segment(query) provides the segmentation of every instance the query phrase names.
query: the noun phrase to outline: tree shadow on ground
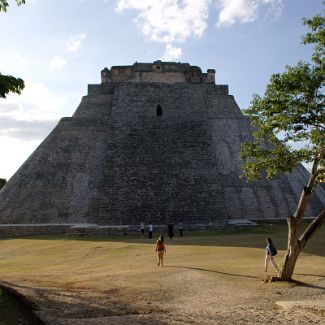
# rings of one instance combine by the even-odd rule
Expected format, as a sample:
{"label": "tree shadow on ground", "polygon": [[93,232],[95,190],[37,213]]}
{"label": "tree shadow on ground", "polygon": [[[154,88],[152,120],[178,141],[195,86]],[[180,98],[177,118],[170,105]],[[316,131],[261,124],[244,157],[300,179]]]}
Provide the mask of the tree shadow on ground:
{"label": "tree shadow on ground", "polygon": [[242,277],[247,278],[258,279],[260,280],[261,278],[256,276],[240,274],[231,273],[223,272],[215,270],[212,270],[195,267],[182,266],[174,265],[168,265],[163,267],[172,268],[181,268],[195,270],[206,272],[213,273],[230,276],[237,277]]}
{"label": "tree shadow on ground", "polygon": [[325,274],[314,274],[300,273],[295,273],[296,275],[303,276],[311,276],[325,278]]}
{"label": "tree shadow on ground", "polygon": [[308,288],[316,289],[325,291],[325,287],[324,286],[320,286],[313,284],[303,282],[295,280],[290,281],[294,283],[298,286]]}

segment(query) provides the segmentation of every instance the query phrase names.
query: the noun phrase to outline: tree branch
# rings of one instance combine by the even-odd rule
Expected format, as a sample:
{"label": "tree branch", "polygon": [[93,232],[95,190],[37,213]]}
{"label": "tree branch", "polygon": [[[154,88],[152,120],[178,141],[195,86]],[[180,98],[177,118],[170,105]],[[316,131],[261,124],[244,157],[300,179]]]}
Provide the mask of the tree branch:
{"label": "tree branch", "polygon": [[311,222],[304,232],[300,237],[298,241],[299,243],[300,249],[303,249],[313,234],[322,224],[322,223],[325,219],[325,209],[323,209],[319,215]]}
{"label": "tree branch", "polygon": [[300,196],[300,197],[296,210],[294,214],[294,218],[296,219],[298,225],[299,225],[303,217],[304,212],[308,202],[308,200],[311,194],[311,191],[314,185],[316,178],[318,175],[318,167],[321,160],[324,159],[325,155],[325,145],[321,150],[319,154],[315,157],[313,164],[311,173],[308,181],[307,186],[305,186]]}
{"label": "tree branch", "polygon": [[[317,174],[317,172],[318,166],[320,161],[325,158],[325,145],[321,150],[319,154],[314,160],[312,168],[311,176],[313,176],[313,174]],[[311,187],[309,186],[313,184],[311,184],[307,183],[309,184],[306,186]],[[311,180],[308,181],[310,182]],[[315,177],[316,179],[316,176]]]}

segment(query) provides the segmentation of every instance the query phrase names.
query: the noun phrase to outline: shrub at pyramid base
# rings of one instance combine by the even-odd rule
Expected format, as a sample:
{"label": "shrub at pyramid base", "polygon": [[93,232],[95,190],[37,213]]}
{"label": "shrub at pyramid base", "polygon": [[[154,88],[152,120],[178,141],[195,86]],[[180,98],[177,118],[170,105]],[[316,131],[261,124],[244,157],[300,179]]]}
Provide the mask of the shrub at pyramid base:
{"label": "shrub at pyramid base", "polygon": [[[248,120],[241,112],[233,97],[229,95],[227,86],[214,84],[214,69],[202,74],[201,68],[185,64],[156,61],[152,63],[136,63],[131,66],[117,66],[101,71],[101,84],[88,86],[88,95],[83,97],[79,106],[72,117],[62,118],[56,127],[9,181],[0,194],[0,223],[95,223],[101,225],[134,225],[144,221],[160,224],[182,220],[184,224],[221,224],[233,219],[265,219],[286,218],[295,208],[302,188],[306,183],[308,173],[301,164],[291,175],[282,175],[270,182],[262,181],[249,183],[239,178],[241,171],[241,163],[238,158],[241,143],[252,139]],[[307,211],[308,216],[314,216],[325,203],[324,191],[318,188]]]}

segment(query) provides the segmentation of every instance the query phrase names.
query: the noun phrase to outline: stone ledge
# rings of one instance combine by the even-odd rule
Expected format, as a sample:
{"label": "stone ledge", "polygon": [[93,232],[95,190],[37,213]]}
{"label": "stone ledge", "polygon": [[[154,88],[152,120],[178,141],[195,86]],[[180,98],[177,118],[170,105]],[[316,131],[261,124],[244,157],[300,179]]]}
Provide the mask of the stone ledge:
{"label": "stone ledge", "polygon": [[[78,235],[81,236],[97,236],[101,235],[103,236],[135,234],[140,232],[140,226],[136,224],[137,225],[100,225],[92,223],[65,223],[61,224],[55,223],[47,223],[45,224],[0,224],[0,237],[10,237],[55,234],[64,234],[70,236]],[[223,220],[220,220],[220,223],[192,223],[184,224],[184,231],[203,230],[211,230],[221,228],[247,226],[254,226],[258,224],[246,219],[241,220],[239,219],[227,219]],[[153,224],[153,228],[154,232],[162,232],[167,231],[167,224]],[[177,222],[173,225],[176,232],[178,229]],[[146,232],[147,230],[147,225],[146,226]]]}

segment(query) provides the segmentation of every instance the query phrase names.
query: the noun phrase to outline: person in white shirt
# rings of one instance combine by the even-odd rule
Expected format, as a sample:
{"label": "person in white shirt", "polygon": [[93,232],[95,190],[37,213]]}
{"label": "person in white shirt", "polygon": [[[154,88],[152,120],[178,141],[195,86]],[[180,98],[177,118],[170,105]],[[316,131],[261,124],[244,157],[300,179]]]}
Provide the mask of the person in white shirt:
{"label": "person in white shirt", "polygon": [[145,227],[143,220],[140,225],[140,230],[143,235],[144,235]]}
{"label": "person in white shirt", "polygon": [[148,236],[151,240],[152,237],[153,231],[153,226],[151,222],[150,221],[148,228]]}

